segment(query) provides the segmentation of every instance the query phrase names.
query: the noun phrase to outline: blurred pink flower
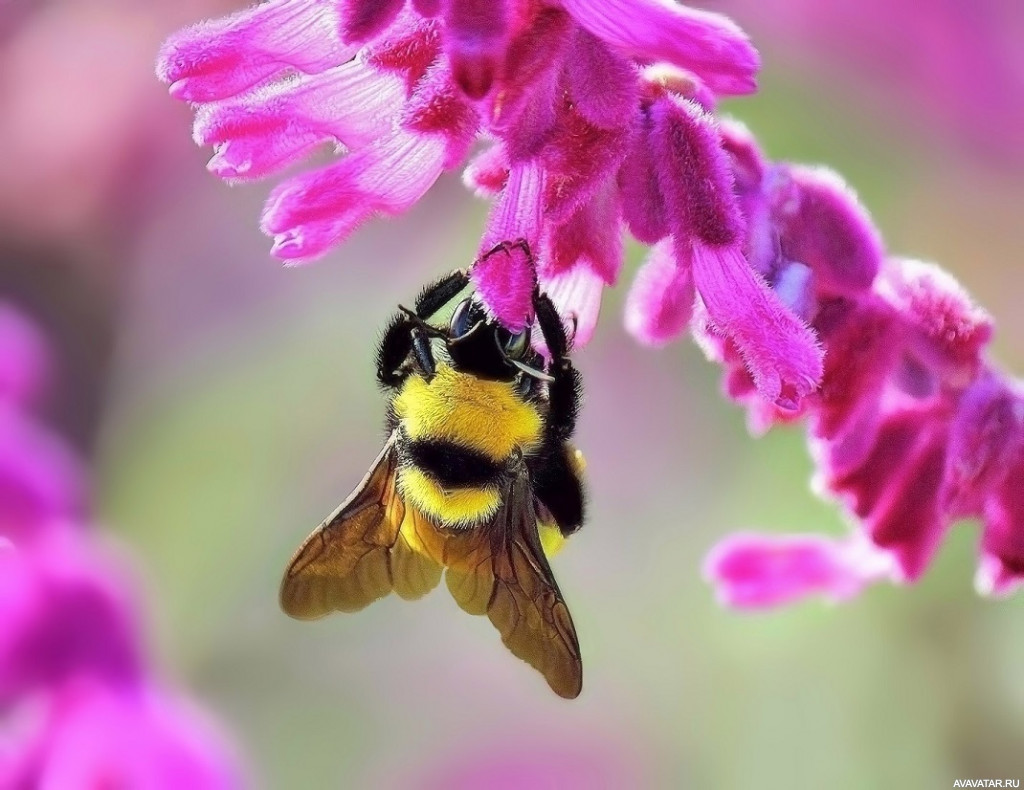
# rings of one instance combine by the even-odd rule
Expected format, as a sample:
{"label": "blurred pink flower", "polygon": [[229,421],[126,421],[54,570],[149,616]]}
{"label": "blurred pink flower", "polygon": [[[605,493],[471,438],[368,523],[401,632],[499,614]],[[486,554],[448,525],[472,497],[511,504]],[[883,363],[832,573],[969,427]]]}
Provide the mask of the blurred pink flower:
{"label": "blurred pink flower", "polygon": [[860,0],[724,0],[718,8],[747,21],[767,50],[771,40],[781,57],[792,58],[798,66],[815,69],[833,84],[837,78],[869,84],[871,98],[886,101],[886,113],[923,116],[920,125],[922,133],[957,138],[994,163],[1024,165],[1024,151],[1019,144],[1024,132],[1024,50],[1019,46],[1024,33],[1024,6],[1016,0],[929,0],[926,4]]}
{"label": "blurred pink flower", "polygon": [[241,786],[232,764],[224,759],[219,734],[202,715],[158,689],[144,686],[121,689],[84,679],[64,686],[52,696],[40,729],[21,745],[20,753],[6,765],[0,760],[0,786],[11,788],[134,788],[141,790],[179,790],[183,788],[210,790]]}
{"label": "blurred pink flower", "polygon": [[732,340],[717,330],[712,315],[698,315],[696,330],[708,355],[726,365],[726,393],[747,406],[752,430],[760,432],[779,421],[805,419],[817,468],[816,489],[841,504],[856,525],[853,536],[835,540],[813,537],[737,535],[727,539],[710,554],[705,570],[724,603],[742,607],[774,606],[817,593],[840,600],[883,578],[910,583],[923,575],[953,520],[975,516],[985,521],[977,586],[984,593],[1010,592],[1024,579],[1024,500],[1018,493],[1024,469],[1024,400],[1018,383],[1000,373],[985,356],[993,324],[950,276],[931,264],[886,256],[869,216],[838,177],[826,171],[765,162],[748,133],[736,126],[726,136],[749,221],[745,243],[747,256],[786,304],[811,323],[826,352],[821,388],[804,400],[798,412],[784,413],[763,398]]}
{"label": "blurred pink flower", "polygon": [[[129,596],[130,589],[118,563],[101,553],[89,536],[81,473],[69,452],[31,416],[30,381],[48,367],[44,344],[29,323],[6,305],[0,305],[0,371],[4,382],[20,382],[24,386],[0,388],[0,623],[0,709],[8,723],[30,724],[1,734],[0,788],[54,787],[229,788],[239,785],[237,770],[223,739],[150,677]],[[38,715],[17,715],[26,708]]]}

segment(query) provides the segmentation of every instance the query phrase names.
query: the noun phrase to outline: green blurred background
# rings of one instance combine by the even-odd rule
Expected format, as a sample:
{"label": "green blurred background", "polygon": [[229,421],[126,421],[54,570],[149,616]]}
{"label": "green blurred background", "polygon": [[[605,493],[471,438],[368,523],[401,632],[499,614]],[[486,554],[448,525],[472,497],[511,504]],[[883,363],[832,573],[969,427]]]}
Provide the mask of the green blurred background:
{"label": "green blurred background", "polygon": [[[360,613],[309,624],[290,621],[276,607],[278,579],[296,544],[354,487],[381,445],[383,404],[372,377],[372,352],[382,320],[426,280],[472,258],[487,209],[449,175],[410,215],[369,225],[327,260],[287,270],[270,259],[256,223],[265,185],[229,189],[202,169],[207,153],[189,147],[189,110],[174,103],[151,77],[151,61],[161,38],[185,21],[225,11],[231,3],[143,4],[98,0],[29,6],[0,39],[0,74],[18,64],[44,111],[9,90],[0,101],[0,142],[12,156],[0,181],[0,287],[44,322],[59,348],[64,384],[49,403],[53,420],[77,442],[93,467],[100,518],[136,555],[157,660],[169,676],[192,688],[235,735],[256,785],[271,788],[446,788],[466,773],[518,763],[523,787],[950,788],[955,778],[1024,778],[1024,611],[1020,600],[982,601],[971,590],[976,532],[972,524],[956,529],[923,582],[912,588],[879,587],[844,605],[809,604],[753,617],[722,610],[699,575],[702,556],[715,541],[736,528],[840,533],[843,520],[808,491],[809,463],[799,430],[778,430],[756,442],[747,435],[742,413],[720,397],[716,371],[687,340],[657,353],[637,347],[620,328],[624,286],[608,292],[595,341],[577,357],[587,387],[578,440],[589,461],[590,521],[554,562],[576,621],[585,661],[584,693],[571,704],[552,695],[538,675],[506,653],[489,622],[463,615],[441,589],[416,605],[387,599]],[[826,63],[737,2],[737,19],[760,44],[766,63],[759,96],[728,103],[724,111],[749,123],[772,157],[830,164],[845,175],[874,213],[892,251],[940,261],[997,317],[997,355],[1010,369],[1024,370],[1024,285],[1018,264],[1024,184],[1022,161],[976,140],[966,141],[898,91],[943,88],[866,79],[855,60]],[[82,57],[113,61],[82,96],[58,64]],[[71,127],[39,131],[70,102],[77,108]],[[627,284],[643,253],[632,246],[621,284]]]}

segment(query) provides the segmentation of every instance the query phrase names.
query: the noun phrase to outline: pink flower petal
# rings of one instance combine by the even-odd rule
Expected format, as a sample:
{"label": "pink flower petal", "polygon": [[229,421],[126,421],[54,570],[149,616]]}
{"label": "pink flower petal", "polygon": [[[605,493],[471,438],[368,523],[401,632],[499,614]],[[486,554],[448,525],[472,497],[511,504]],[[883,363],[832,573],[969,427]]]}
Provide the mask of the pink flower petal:
{"label": "pink flower petal", "polygon": [[343,46],[338,36],[339,21],[330,4],[315,0],[272,0],[226,17],[197,24],[176,33],[162,46],[157,65],[157,76],[170,86],[171,95],[184,101],[205,102],[231,97],[278,74],[288,67],[307,73],[317,73],[349,60],[356,48]]}
{"label": "pink flower petal", "polygon": [[652,123],[649,113],[642,112],[636,124],[633,138],[618,173],[623,218],[632,235],[638,240],[647,244],[654,244],[669,234],[668,212],[659,183],[655,157],[651,155],[652,142],[650,138]]}
{"label": "pink flower petal", "polygon": [[759,392],[765,400],[784,409],[795,409],[804,397],[815,391],[822,377],[823,352],[810,329],[783,306],[779,300],[749,268],[737,246],[715,248],[696,242],[692,247],[693,276],[695,285],[712,321],[734,341],[752,375]]}
{"label": "pink flower petal", "polygon": [[425,17],[431,17],[439,15],[441,11],[441,0],[411,0],[412,6],[416,12]]}
{"label": "pink flower petal", "polygon": [[670,0],[562,0],[563,5],[582,27],[608,43],[646,61],[665,60],[695,73],[716,93],[726,95],[750,93],[756,88],[755,75],[759,67],[759,56],[743,32],[726,17],[680,5]]}
{"label": "pink flower petal", "polygon": [[948,407],[941,402],[912,405],[889,414],[875,431],[875,441],[859,466],[843,471],[826,467],[821,470],[821,484],[863,522],[863,530],[879,548],[889,552],[897,563],[902,579],[912,581],[920,577],[926,569],[949,525],[949,519],[939,503],[945,465]]}
{"label": "pink flower petal", "polygon": [[977,588],[982,594],[1000,596],[1009,594],[1024,585],[1024,485],[1020,484],[1024,476],[1024,454],[1019,451],[1008,467],[1008,473],[1001,484],[991,492],[984,509],[984,527],[981,543],[981,560],[975,582]]}
{"label": "pink flower petal", "polygon": [[341,39],[348,43],[359,43],[367,41],[382,32],[394,21],[405,4],[405,0],[336,0],[339,7]]}
{"label": "pink flower petal", "polygon": [[198,145],[215,145],[216,152],[208,168],[222,177],[238,179],[261,178],[294,162],[328,139],[354,149],[362,147],[385,135],[397,123],[397,111],[405,99],[405,83],[397,74],[376,72],[357,59],[322,73],[275,84],[238,101],[227,101],[204,106],[197,113],[193,137]]}
{"label": "pink flower petal", "polygon": [[494,144],[477,155],[466,168],[463,174],[463,183],[479,197],[484,198],[492,198],[496,196],[505,188],[509,175],[509,165],[507,155],[503,147],[499,144]]}
{"label": "pink flower petal", "polygon": [[561,111],[554,134],[544,145],[541,156],[546,173],[544,204],[546,221],[556,224],[564,223],[614,177],[627,153],[632,134],[633,115],[625,116],[621,125],[608,129],[595,126],[574,110]]}
{"label": "pink flower petal", "polygon": [[38,328],[13,306],[0,301],[0,401],[6,401],[21,406],[28,405],[38,399],[50,379],[50,356],[44,339]]}
{"label": "pink flower petal", "polygon": [[148,790],[235,790],[244,786],[233,751],[221,733],[197,711],[163,691],[149,687],[130,691],[81,680],[60,693],[42,730],[19,750],[22,754],[11,768],[12,782],[5,787],[72,788],[144,788]]}
{"label": "pink flower petal", "polygon": [[494,317],[512,331],[517,332],[528,324],[533,313],[532,296],[537,281],[534,263],[520,246],[510,246],[507,251],[487,256],[498,245],[525,242],[534,256],[540,248],[540,239],[542,227],[541,198],[544,188],[544,172],[538,162],[532,161],[513,166],[504,190],[491,212],[480,249],[482,258],[474,264],[472,275],[474,286],[484,305]]}
{"label": "pink flower petal", "polygon": [[888,259],[884,267],[878,290],[900,314],[903,321],[919,333],[918,353],[926,356],[932,364],[941,367],[960,366],[965,373],[973,374],[979,363],[982,352],[992,337],[993,323],[988,313],[973,303],[969,295],[954,278],[934,264],[905,259]]}
{"label": "pink flower petal", "polygon": [[32,547],[0,552],[0,621],[5,625],[0,631],[0,706],[40,689],[52,689],[79,675],[87,674],[115,684],[131,684],[141,679],[142,657],[137,646],[137,622],[121,589],[120,568],[82,548],[77,533],[66,532],[36,542]]}
{"label": "pink flower petal", "polygon": [[78,461],[58,438],[29,418],[12,404],[0,402],[0,538],[11,539],[17,546],[26,546],[64,528],[66,520],[80,516],[85,507],[85,483],[83,473]]}
{"label": "pink flower petal", "polygon": [[[599,316],[602,296],[606,283],[602,276],[584,263],[548,276],[541,276],[541,288],[551,299],[563,321],[573,349],[583,348],[592,338]],[[538,331],[534,335],[534,345],[540,353],[547,355],[547,350]]]}
{"label": "pink flower petal", "polygon": [[810,535],[760,535],[752,533],[739,533],[726,538],[712,549],[704,563],[704,577],[715,587],[718,600],[722,605],[743,609],[766,609],[790,604],[815,595],[837,602],[847,600],[859,594],[864,587],[891,574],[889,559],[855,537],[840,540]]}
{"label": "pink flower petal", "polygon": [[438,135],[446,141],[445,170],[460,166],[468,154],[479,128],[479,116],[474,106],[454,84],[450,70],[441,63],[428,69],[423,78],[419,82],[402,112],[402,124],[406,129],[425,135]]}
{"label": "pink flower petal", "polygon": [[264,232],[274,237],[273,254],[292,263],[304,262],[323,255],[375,213],[394,215],[405,211],[424,195],[443,170],[447,151],[443,137],[429,135],[424,136],[398,130],[377,143],[354,152],[332,166],[298,176],[281,184],[273,191],[264,210],[262,225]]}
{"label": "pink flower petal", "polygon": [[565,78],[576,109],[588,122],[602,128],[615,128],[623,125],[623,119],[635,114],[638,99],[637,76],[636,67],[626,59],[611,51],[604,42],[582,29],[577,29],[565,64]]}
{"label": "pink flower petal", "polygon": [[806,264],[814,270],[819,287],[823,292],[840,295],[855,295],[870,287],[879,270],[883,256],[882,241],[870,217],[851,188],[835,173],[829,169],[792,166],[774,170],[771,180],[773,217],[778,224],[781,237],[781,251],[786,258]]}
{"label": "pink flower petal", "polygon": [[623,248],[620,218],[620,202],[614,179],[609,179],[606,183],[597,188],[592,197],[562,224],[555,224],[548,219],[548,231],[545,242],[541,271],[542,276],[550,276],[583,263],[597,273],[608,286],[616,283],[623,261]]}
{"label": "pink flower petal", "polygon": [[840,433],[855,430],[850,427],[858,423],[857,432],[864,436],[863,425],[858,425],[864,412],[877,411],[880,398],[903,351],[901,328],[886,305],[864,300],[859,307],[851,308],[847,302],[836,308],[830,308],[817,319],[822,341],[828,350],[824,362],[824,370],[811,430],[814,436],[830,440],[836,440]]}
{"label": "pink flower petal", "polygon": [[999,486],[1011,468],[1013,460],[1024,446],[1024,400],[1016,393],[1011,391],[1004,382],[993,376],[976,381],[962,396],[952,426],[944,480],[944,506],[958,514],[971,515],[980,512],[986,495]]}
{"label": "pink flower petal", "polygon": [[675,339],[684,332],[692,314],[695,295],[692,274],[688,267],[680,267],[675,260],[671,239],[654,246],[647,260],[638,272],[627,298],[625,312],[625,328],[640,342],[650,346],[662,346]]}
{"label": "pink flower petal", "polygon": [[483,98],[489,91],[503,62],[507,42],[509,9],[505,0],[447,0],[445,7],[446,37],[447,51],[455,80],[467,96],[473,99]]}
{"label": "pink flower petal", "polygon": [[484,113],[489,131],[502,141],[511,161],[524,161],[537,155],[553,128],[556,118],[556,107],[562,104],[563,93],[560,77],[574,28],[571,18],[559,8],[543,8],[538,11],[527,28],[514,35],[506,49],[503,68],[498,78],[498,84],[486,100]]}

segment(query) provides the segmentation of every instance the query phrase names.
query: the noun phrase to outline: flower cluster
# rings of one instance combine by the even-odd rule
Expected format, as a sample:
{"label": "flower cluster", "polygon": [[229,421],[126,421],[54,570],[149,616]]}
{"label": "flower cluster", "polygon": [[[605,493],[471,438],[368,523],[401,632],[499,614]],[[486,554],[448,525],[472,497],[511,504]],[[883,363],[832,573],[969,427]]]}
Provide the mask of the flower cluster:
{"label": "flower cluster", "polygon": [[489,309],[512,330],[531,320],[531,294],[537,277],[566,320],[574,320],[577,347],[593,333],[603,287],[617,281],[623,258],[622,226],[644,243],[661,243],[637,284],[629,324],[650,341],[661,342],[686,325],[695,293],[743,356],[763,397],[788,409],[816,388],[822,369],[821,351],[810,331],[747,264],[742,249],[745,221],[712,111],[717,97],[753,91],[758,56],[741,31],[721,16],[658,0],[273,0],[225,19],[200,24],[174,35],[163,48],[157,69],[174,96],[198,105],[193,137],[215,150],[209,169],[233,181],[272,175],[328,142],[344,154],[331,165],[291,177],[272,191],[261,221],[277,255],[292,263],[320,256],[373,214],[397,214],[421,198],[444,171],[463,165],[477,139],[487,142],[463,173],[467,185],[496,201],[480,246],[481,254],[504,242],[526,240],[536,260],[528,261],[523,246],[504,245],[508,254],[488,256],[473,268],[476,289]]}
{"label": "flower cluster", "polygon": [[478,293],[495,316],[513,330],[531,320],[530,296],[538,279],[566,320],[574,320],[577,347],[593,333],[603,288],[616,282],[623,259],[622,229],[652,248],[626,299],[626,328],[646,345],[666,344],[692,327],[709,356],[726,367],[726,393],[747,406],[755,432],[781,421],[806,420],[819,470],[817,486],[847,509],[858,527],[849,538],[736,536],[713,550],[705,571],[728,604],[752,607],[777,605],[815,593],[843,599],[878,579],[912,580],[921,575],[952,520],[975,515],[985,520],[979,587],[985,592],[1008,592],[1024,577],[1024,409],[1019,390],[984,358],[992,324],[949,277],[931,265],[888,257],[870,218],[841,179],[826,171],[768,162],[746,129],[713,116],[717,98],[752,91],[758,57],[740,30],[720,16],[659,0],[273,0],[233,16],[185,29],[165,43],[157,69],[175,96],[198,106],[194,134],[197,143],[215,147],[209,169],[230,180],[262,178],[291,165],[328,142],[342,155],[328,166],[292,177],[273,189],[262,219],[276,255],[294,263],[320,256],[373,214],[399,214],[423,196],[442,172],[461,166],[479,139],[487,143],[463,171],[466,185],[495,201],[472,273]]}
{"label": "flower cluster", "polygon": [[705,570],[723,602],[744,608],[770,607],[818,594],[837,600],[848,598],[876,580],[910,582],[920,578],[953,521],[973,516],[984,521],[976,586],[982,594],[1008,594],[1024,580],[1024,394],[1018,384],[999,372],[985,356],[993,324],[948,274],[931,264],[888,256],[867,213],[840,179],[830,171],[767,162],[745,129],[726,128],[725,145],[733,161],[738,193],[748,218],[746,257],[786,303],[812,326],[826,351],[822,386],[794,411],[783,413],[760,396],[735,344],[699,316],[694,328],[708,355],[725,365],[726,394],[747,406],[751,430],[759,433],[779,421],[805,420],[816,468],[815,489],[841,504],[856,527],[847,537],[738,535],[727,538],[709,555]]}
{"label": "flower cluster", "polygon": [[29,409],[43,387],[48,371],[46,348],[32,326],[13,309],[0,305],[0,624],[0,712],[6,725],[0,731],[0,788],[81,787],[197,788],[215,790],[240,786],[236,769],[214,727],[151,677],[139,642],[138,627],[119,564],[89,533],[84,482],[75,458],[31,416]]}

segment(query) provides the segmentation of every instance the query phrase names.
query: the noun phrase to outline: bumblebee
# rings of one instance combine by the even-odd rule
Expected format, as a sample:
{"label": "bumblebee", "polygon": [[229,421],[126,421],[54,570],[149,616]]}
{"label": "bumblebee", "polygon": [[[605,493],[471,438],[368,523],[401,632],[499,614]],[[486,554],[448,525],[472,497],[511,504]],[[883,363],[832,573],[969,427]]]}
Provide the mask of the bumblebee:
{"label": "bumblebee", "polygon": [[[404,599],[417,599],[436,587],[443,573],[449,590],[463,611],[489,617],[509,650],[541,672],[552,689],[563,698],[576,698],[582,689],[582,665],[578,640],[568,608],[554,578],[544,548],[550,537],[557,541],[580,528],[584,518],[581,454],[571,445],[581,394],[581,378],[569,359],[570,341],[550,298],[535,288],[533,299],[536,321],[548,350],[548,362],[531,347],[530,328],[514,334],[490,318],[474,296],[459,301],[446,327],[429,322],[471,284],[468,272],[460,269],[424,288],[411,311],[401,306],[386,328],[377,353],[377,379],[389,394],[387,417],[388,439],[356,491],[303,542],[286,569],[280,592],[281,607],[288,615],[301,619],[315,619],[334,611],[354,612],[393,591]],[[501,245],[489,254],[509,253],[513,245]]]}

